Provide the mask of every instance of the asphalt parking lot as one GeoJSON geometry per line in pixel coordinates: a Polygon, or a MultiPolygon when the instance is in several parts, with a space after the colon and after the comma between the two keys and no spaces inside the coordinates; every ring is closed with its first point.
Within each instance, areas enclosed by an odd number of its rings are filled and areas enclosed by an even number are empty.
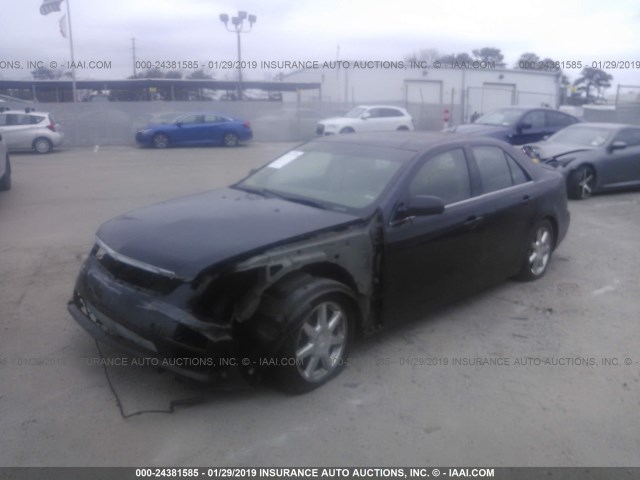
{"type": "MultiPolygon", "coordinates": [[[[124,147],[68,149],[44,156],[13,154],[13,189],[0,195],[0,466],[367,466],[640,466],[640,254],[640,192],[598,196],[584,202],[571,202],[572,224],[545,277],[531,284],[508,282],[418,322],[407,324],[360,342],[353,351],[349,367],[335,380],[306,396],[288,396],[266,387],[217,390],[180,382],[149,367],[109,367],[112,383],[126,412],[167,409],[172,400],[197,397],[205,402],[176,408],[173,414],[149,413],[122,419],[92,339],[72,320],[66,308],[81,261],[91,247],[97,227],[107,219],[131,209],[173,197],[226,185],[287,149],[293,144],[257,143],[235,149],[192,148],[158,151],[124,147]]],[[[105,354],[120,355],[105,348],[105,354]]]]}

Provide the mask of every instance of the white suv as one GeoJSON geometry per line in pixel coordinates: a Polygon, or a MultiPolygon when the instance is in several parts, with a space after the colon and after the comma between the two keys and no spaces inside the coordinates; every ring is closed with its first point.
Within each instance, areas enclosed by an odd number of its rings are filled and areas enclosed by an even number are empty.
{"type": "Polygon", "coordinates": [[[11,189],[11,168],[8,154],[5,142],[0,133],[0,191],[7,190],[11,189]]]}
{"type": "Polygon", "coordinates": [[[51,114],[44,112],[37,112],[30,108],[23,110],[10,110],[0,111],[0,133],[4,138],[8,151],[23,150],[32,150],[38,153],[49,153],[53,148],[62,144],[64,140],[64,134],[59,123],[55,122],[51,114]]]}
{"type": "Polygon", "coordinates": [[[389,131],[402,130],[406,131],[414,129],[413,120],[406,110],[402,108],[391,106],[359,106],[354,108],[343,117],[338,117],[326,119],[321,121],[317,124],[316,135],[328,135],[342,133],[348,133],[374,131],[389,131]]]}

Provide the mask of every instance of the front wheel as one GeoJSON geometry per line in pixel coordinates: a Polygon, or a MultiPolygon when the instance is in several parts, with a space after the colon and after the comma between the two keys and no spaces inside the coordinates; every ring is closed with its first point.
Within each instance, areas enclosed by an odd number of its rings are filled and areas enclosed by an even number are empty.
{"type": "Polygon", "coordinates": [[[263,330],[269,325],[281,325],[284,336],[274,356],[277,364],[273,365],[268,373],[279,388],[290,393],[298,394],[308,392],[319,387],[339,374],[348,362],[348,356],[356,321],[356,311],[351,290],[345,285],[334,280],[303,275],[275,287],[265,300],[261,308],[261,319],[257,326],[263,330]]]}
{"type": "Polygon", "coordinates": [[[409,131],[409,128],[408,127],[403,125],[404,126],[399,126],[397,129],[397,131],[409,131]]]}
{"type": "Polygon", "coordinates": [[[226,133],[223,137],[223,145],[226,147],[234,147],[238,146],[239,142],[238,136],[236,134],[232,133],[226,133]]]}
{"type": "Polygon", "coordinates": [[[340,134],[344,134],[355,133],[355,131],[353,128],[349,127],[346,127],[340,130],[340,134]]]}
{"type": "Polygon", "coordinates": [[[582,200],[590,197],[594,191],[595,185],[595,173],[592,167],[587,165],[583,165],[571,173],[567,181],[568,193],[569,198],[582,200]]]}
{"type": "Polygon", "coordinates": [[[554,244],[554,231],[551,223],[547,220],[543,220],[537,225],[529,242],[529,246],[519,272],[515,278],[522,281],[530,281],[535,280],[543,276],[547,270],[552,253],[554,244]]]}
{"type": "Polygon", "coordinates": [[[167,135],[163,134],[155,134],[152,139],[152,143],[153,147],[160,149],[169,147],[169,139],[167,135]]]}

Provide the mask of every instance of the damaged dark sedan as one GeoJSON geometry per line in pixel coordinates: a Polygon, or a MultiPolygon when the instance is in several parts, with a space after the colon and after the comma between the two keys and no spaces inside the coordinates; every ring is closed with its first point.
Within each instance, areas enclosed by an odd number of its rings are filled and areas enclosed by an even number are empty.
{"type": "Polygon", "coordinates": [[[176,199],[130,212],[100,226],[95,246],[81,268],[69,307],[71,314],[92,336],[140,356],[181,361],[168,362],[168,369],[196,379],[213,379],[223,366],[235,365],[248,376],[266,376],[288,391],[303,392],[316,388],[339,373],[348,361],[350,344],[357,336],[374,332],[397,321],[421,318],[432,309],[510,277],[533,281],[545,274],[553,251],[568,232],[569,217],[564,179],[559,173],[531,163],[522,153],[495,139],[439,134],[394,133],[389,135],[365,134],[329,137],[309,142],[277,158],[231,187],[176,199]]]}

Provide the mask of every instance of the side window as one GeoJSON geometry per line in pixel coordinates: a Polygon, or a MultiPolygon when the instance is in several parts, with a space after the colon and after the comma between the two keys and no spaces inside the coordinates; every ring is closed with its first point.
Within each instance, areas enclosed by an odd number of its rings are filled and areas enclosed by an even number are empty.
{"type": "Polygon", "coordinates": [[[512,174],[508,163],[504,153],[500,148],[492,146],[480,146],[478,147],[472,147],[473,154],[476,160],[479,171],[484,193],[488,193],[513,186],[512,174]]]}
{"type": "Polygon", "coordinates": [[[368,110],[369,116],[369,118],[380,118],[384,116],[380,108],[373,108],[368,110]]]}
{"type": "Polygon", "coordinates": [[[7,114],[0,114],[0,126],[4,126],[8,124],[7,114]]]}
{"type": "Polygon", "coordinates": [[[28,123],[31,124],[37,124],[41,122],[45,117],[34,115],[29,115],[28,118],[28,123]]]}
{"type": "Polygon", "coordinates": [[[522,168],[513,158],[508,155],[504,155],[506,156],[508,165],[511,173],[512,181],[512,185],[519,185],[528,182],[529,180],[528,176],[522,168]]]}
{"type": "Polygon", "coordinates": [[[550,111],[545,113],[547,120],[547,126],[553,127],[557,127],[562,128],[571,125],[575,123],[575,119],[569,116],[559,112],[550,111]]]}
{"type": "Polygon", "coordinates": [[[545,112],[540,110],[530,112],[523,117],[522,120],[523,123],[527,123],[531,125],[531,128],[536,129],[545,128],[545,112]]]}
{"type": "Polygon", "coordinates": [[[190,115],[179,120],[183,124],[194,124],[203,123],[204,119],[204,115],[190,115]]]}
{"type": "Polygon", "coordinates": [[[438,154],[427,160],[414,177],[409,186],[409,192],[411,196],[422,195],[430,195],[439,197],[444,201],[445,205],[464,200],[471,197],[469,173],[463,149],[458,148],[438,154]]]}
{"type": "Polygon", "coordinates": [[[204,122],[207,123],[221,123],[225,121],[226,120],[222,117],[218,116],[219,115],[206,114],[204,117],[204,122]]]}
{"type": "Polygon", "coordinates": [[[640,146],[640,129],[625,129],[618,133],[613,141],[622,141],[626,143],[628,147],[635,146],[640,146]]]}
{"type": "Polygon", "coordinates": [[[399,110],[391,108],[383,108],[382,110],[381,108],[382,114],[382,116],[387,117],[402,117],[403,115],[399,110]]]}

